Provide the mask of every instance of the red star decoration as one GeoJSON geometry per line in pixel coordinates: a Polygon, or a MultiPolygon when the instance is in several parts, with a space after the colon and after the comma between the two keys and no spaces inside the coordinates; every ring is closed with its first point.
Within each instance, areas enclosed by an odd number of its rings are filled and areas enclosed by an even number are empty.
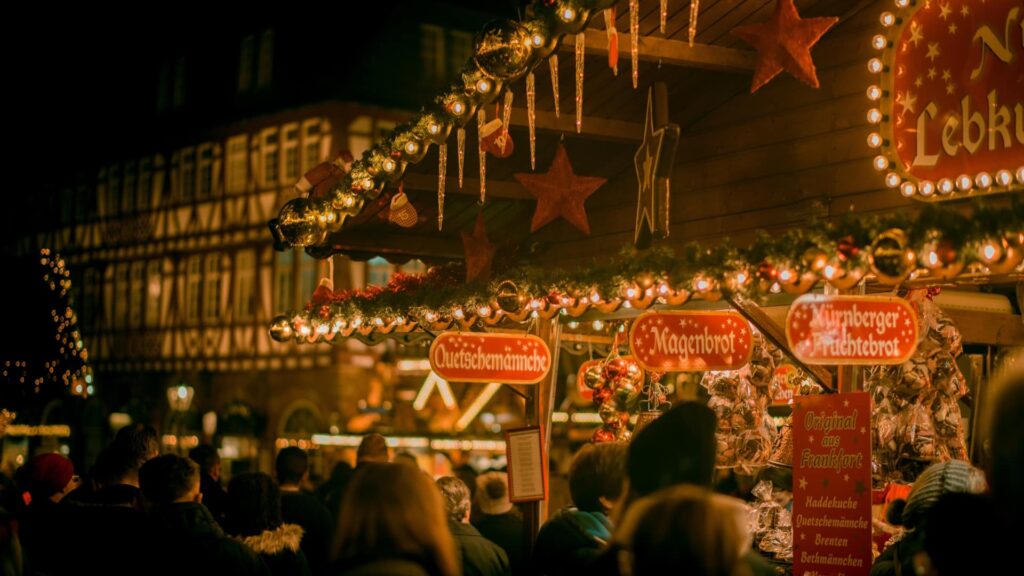
{"type": "Polygon", "coordinates": [[[531,223],[531,232],[535,232],[557,218],[561,217],[586,234],[590,234],[589,224],[585,210],[584,201],[608,180],[604,178],[575,176],[566,151],[560,142],[547,174],[517,173],[513,175],[537,200],[537,206],[531,223]]]}
{"type": "Polygon", "coordinates": [[[736,27],[732,32],[759,51],[760,56],[755,72],[751,89],[752,94],[784,70],[803,82],[815,88],[819,87],[816,71],[810,52],[812,48],[828,29],[838,22],[837,17],[826,17],[801,19],[792,0],[778,0],[772,18],[765,23],[736,27]]]}
{"type": "Polygon", "coordinates": [[[472,234],[461,233],[462,240],[466,256],[466,279],[467,283],[480,279],[486,279],[490,278],[492,263],[497,247],[488,240],[481,212],[478,217],[472,234]]]}

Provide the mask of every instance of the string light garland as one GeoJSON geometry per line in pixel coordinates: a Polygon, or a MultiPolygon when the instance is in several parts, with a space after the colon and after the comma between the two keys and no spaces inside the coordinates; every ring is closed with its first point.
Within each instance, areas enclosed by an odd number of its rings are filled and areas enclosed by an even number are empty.
{"type": "Polygon", "coordinates": [[[646,309],[656,305],[681,305],[694,298],[714,301],[731,292],[757,301],[777,292],[805,293],[820,281],[848,289],[871,275],[880,284],[897,285],[912,279],[927,281],[949,280],[960,274],[1007,274],[1024,279],[1024,203],[1016,201],[1002,208],[979,204],[970,215],[929,205],[914,220],[905,215],[855,216],[834,224],[819,224],[778,235],[764,234],[748,248],[738,249],[719,241],[710,248],[691,243],[678,252],[664,246],[641,252],[627,246],[615,259],[566,271],[521,266],[507,269],[494,281],[468,284],[461,263],[436,267],[421,275],[396,275],[386,287],[372,286],[356,291],[343,291],[310,302],[305,310],[276,317],[270,331],[276,341],[321,341],[312,326],[325,324],[344,338],[408,333],[422,327],[432,331],[530,320],[534,318],[549,319],[559,314],[575,319],[592,310],[609,315],[621,308],[646,309]],[[361,318],[389,319],[376,325],[362,323],[361,318]],[[486,306],[491,314],[478,314],[486,306]]]}

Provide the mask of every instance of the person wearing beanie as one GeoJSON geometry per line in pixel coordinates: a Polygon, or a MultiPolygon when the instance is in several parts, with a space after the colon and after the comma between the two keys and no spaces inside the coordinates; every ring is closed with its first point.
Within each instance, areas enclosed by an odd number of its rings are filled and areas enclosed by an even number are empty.
{"type": "Polygon", "coordinates": [[[524,573],[526,556],[524,542],[523,521],[509,499],[507,474],[503,472],[493,471],[477,476],[475,496],[480,512],[479,518],[472,521],[473,526],[487,539],[495,543],[507,553],[513,575],[524,573]]]}
{"type": "Polygon", "coordinates": [[[976,494],[983,492],[986,488],[983,472],[963,460],[952,460],[931,465],[916,480],[906,501],[896,500],[891,504],[887,516],[890,523],[903,526],[903,532],[894,537],[872,565],[870,576],[886,576],[904,574],[914,574],[914,556],[923,551],[926,520],[930,511],[943,495],[959,493],[976,494]]]}
{"type": "Polygon", "coordinates": [[[25,555],[27,573],[60,573],[65,567],[63,563],[67,556],[59,553],[71,540],[72,534],[67,530],[68,505],[60,505],[63,498],[77,487],[80,482],[69,459],[55,452],[34,456],[20,472],[24,487],[24,499],[27,505],[19,519],[19,534],[25,555]]]}

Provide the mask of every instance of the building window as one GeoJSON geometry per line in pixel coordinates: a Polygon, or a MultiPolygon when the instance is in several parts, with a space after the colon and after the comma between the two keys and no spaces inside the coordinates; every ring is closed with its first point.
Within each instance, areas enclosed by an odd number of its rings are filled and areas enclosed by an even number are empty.
{"type": "Polygon", "coordinates": [[[429,84],[435,85],[446,79],[445,38],[444,29],[438,26],[427,24],[420,24],[420,36],[421,40],[420,49],[424,78],[429,84]]]}
{"type": "Polygon", "coordinates": [[[131,282],[129,298],[129,324],[131,328],[139,328],[142,324],[143,320],[145,288],[145,267],[143,261],[138,261],[131,264],[131,282]]]}
{"type": "Polygon", "coordinates": [[[299,306],[302,306],[312,298],[313,292],[317,286],[320,278],[319,273],[319,261],[309,256],[302,252],[299,252],[299,289],[298,296],[299,306]]]}
{"type": "Polygon", "coordinates": [[[146,296],[145,325],[148,327],[156,327],[160,325],[160,321],[162,294],[161,262],[157,260],[148,263],[146,273],[146,296]]]}
{"type": "Polygon", "coordinates": [[[124,165],[123,176],[123,193],[121,196],[121,208],[124,214],[134,213],[136,196],[136,166],[135,162],[129,162],[124,165]]]}
{"type": "Polygon", "coordinates": [[[248,91],[252,88],[254,71],[255,45],[255,39],[254,35],[249,35],[242,39],[240,47],[238,83],[238,92],[243,93],[248,91]]]}
{"type": "Polygon", "coordinates": [[[212,192],[213,184],[213,168],[214,154],[213,145],[209,143],[205,143],[198,146],[198,182],[197,189],[199,198],[204,199],[209,198],[212,192]]]}
{"type": "Polygon", "coordinates": [[[470,33],[462,31],[449,31],[448,69],[445,71],[449,74],[444,78],[453,77],[460,71],[472,54],[473,42],[473,37],[470,33]]]}
{"type": "Polygon", "coordinates": [[[127,324],[129,296],[129,265],[126,263],[119,263],[116,268],[115,285],[114,310],[114,326],[117,328],[124,328],[127,324]]]}
{"type": "Polygon", "coordinates": [[[413,259],[400,266],[400,272],[407,274],[423,274],[426,270],[426,265],[421,260],[413,259]]]}
{"type": "Polygon", "coordinates": [[[208,254],[205,259],[205,271],[203,285],[203,306],[202,317],[207,322],[219,319],[220,311],[221,276],[220,267],[220,255],[216,254],[208,254]]]}
{"type": "Polygon", "coordinates": [[[201,290],[202,284],[202,257],[198,255],[189,256],[187,263],[186,317],[189,322],[198,322],[200,315],[202,296],[201,290]]]}
{"type": "Polygon", "coordinates": [[[288,311],[293,307],[292,286],[294,275],[295,250],[287,250],[275,253],[274,284],[273,304],[274,310],[281,311],[288,311]]]}
{"type": "Polygon", "coordinates": [[[156,107],[158,112],[164,112],[169,106],[170,100],[172,73],[172,67],[170,61],[164,61],[161,66],[157,83],[157,92],[156,107]]]}
{"type": "Polygon", "coordinates": [[[195,148],[186,148],[181,151],[179,158],[179,188],[178,192],[180,200],[191,201],[195,196],[196,177],[195,164],[195,148]]]}
{"type": "Polygon", "coordinates": [[[186,92],[186,77],[187,73],[186,60],[184,57],[180,57],[175,61],[173,92],[173,105],[175,108],[183,106],[185,102],[186,92]]]}
{"type": "Polygon", "coordinates": [[[260,39],[259,52],[259,65],[257,79],[257,88],[263,88],[269,86],[272,80],[274,57],[274,31],[271,29],[263,32],[260,39]]]}
{"type": "Polygon", "coordinates": [[[299,177],[300,164],[299,151],[299,126],[296,122],[282,127],[282,138],[281,142],[282,154],[282,175],[283,179],[287,184],[296,181],[299,177]]]}
{"type": "Polygon", "coordinates": [[[279,160],[280,156],[279,145],[279,136],[277,127],[265,128],[261,133],[262,181],[263,187],[274,187],[278,185],[279,173],[279,160]]]}
{"type": "Polygon", "coordinates": [[[140,212],[144,212],[149,210],[151,204],[152,194],[152,158],[148,157],[140,160],[139,164],[138,175],[137,207],[140,212]]]}
{"type": "Polygon", "coordinates": [[[307,171],[323,161],[324,157],[322,150],[322,128],[320,119],[311,119],[303,122],[303,172],[307,171]]]}
{"type": "Polygon", "coordinates": [[[227,148],[228,148],[227,169],[225,186],[227,191],[231,193],[243,192],[245,189],[246,181],[248,177],[248,137],[245,133],[228,139],[227,148]]]}
{"type": "Polygon", "coordinates": [[[391,277],[393,269],[392,265],[385,259],[381,257],[376,257],[366,261],[367,272],[366,276],[367,280],[367,285],[383,286],[387,284],[391,277]]]}
{"type": "Polygon", "coordinates": [[[236,320],[243,321],[253,319],[255,312],[255,289],[256,265],[255,251],[250,249],[239,251],[236,258],[235,287],[235,306],[236,320]]]}
{"type": "Polygon", "coordinates": [[[119,203],[121,187],[121,183],[120,176],[121,170],[120,166],[115,164],[110,166],[108,170],[106,197],[106,202],[107,216],[116,216],[119,212],[119,203]]]}
{"type": "Polygon", "coordinates": [[[88,268],[84,271],[83,280],[83,299],[81,312],[85,331],[95,331],[98,312],[101,305],[100,290],[101,276],[99,271],[94,268],[88,268]]]}

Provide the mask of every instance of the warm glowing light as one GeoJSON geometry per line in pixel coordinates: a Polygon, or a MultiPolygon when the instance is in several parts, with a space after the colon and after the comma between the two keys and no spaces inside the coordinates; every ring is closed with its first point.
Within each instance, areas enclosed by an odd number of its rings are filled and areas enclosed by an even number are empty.
{"type": "Polygon", "coordinates": [[[1009,170],[1003,170],[997,171],[996,177],[996,181],[1002,186],[1008,186],[1012,183],[1013,177],[1009,170]]]}
{"type": "Polygon", "coordinates": [[[481,306],[478,310],[478,315],[482,317],[487,317],[491,314],[491,310],[489,306],[481,306]]]}
{"type": "Polygon", "coordinates": [[[572,330],[575,330],[579,328],[579,322],[574,320],[567,323],[568,327],[572,330]]]}
{"type": "Polygon", "coordinates": [[[883,94],[882,89],[877,86],[872,85],[867,88],[867,96],[870,100],[875,101],[880,100],[883,94]]]}
{"type": "Polygon", "coordinates": [[[991,263],[998,261],[1002,254],[1002,249],[993,242],[994,241],[989,240],[981,247],[981,257],[984,262],[991,263]]]}
{"type": "Polygon", "coordinates": [[[868,135],[867,139],[867,143],[869,147],[874,148],[879,148],[883,143],[883,139],[881,135],[877,132],[873,132],[868,135]]]}
{"type": "Polygon", "coordinates": [[[565,22],[570,22],[574,20],[576,16],[575,10],[571,7],[565,7],[559,14],[561,19],[565,22]]]}
{"type": "Polygon", "coordinates": [[[867,113],[867,119],[870,124],[879,124],[883,119],[883,115],[881,111],[876,108],[871,108],[867,113]]]}
{"type": "Polygon", "coordinates": [[[890,188],[894,188],[898,187],[901,181],[900,177],[897,173],[893,172],[889,172],[885,178],[885,182],[886,186],[890,188]]]}
{"type": "Polygon", "coordinates": [[[838,268],[831,264],[825,266],[823,273],[824,277],[830,280],[836,278],[838,274],[839,270],[838,268]]]}
{"type": "Polygon", "coordinates": [[[956,182],[957,188],[962,191],[968,191],[972,188],[973,184],[970,177],[966,175],[961,175],[957,177],[956,182]]]}
{"type": "Polygon", "coordinates": [[[390,173],[394,172],[396,166],[396,162],[390,158],[386,158],[382,163],[382,167],[385,172],[390,173]]]}
{"type": "Polygon", "coordinates": [[[985,189],[991,187],[992,183],[992,179],[991,175],[986,172],[979,172],[975,177],[975,183],[978,188],[985,189]]]}
{"type": "Polygon", "coordinates": [[[953,181],[947,178],[944,178],[939,180],[937,187],[939,193],[944,194],[949,194],[953,192],[954,186],[953,181]]]}
{"type": "Polygon", "coordinates": [[[531,36],[530,40],[534,47],[539,47],[544,43],[544,38],[540,33],[536,33],[531,36]]]}
{"type": "Polygon", "coordinates": [[[921,195],[927,197],[932,196],[935,192],[935,184],[928,180],[924,180],[919,183],[919,191],[921,195]]]}
{"type": "Polygon", "coordinates": [[[868,68],[869,72],[874,73],[879,73],[883,71],[884,66],[881,60],[877,58],[873,58],[868,61],[868,68]]]}
{"type": "Polygon", "coordinates": [[[451,110],[454,114],[458,115],[462,115],[465,111],[465,106],[462,102],[457,100],[451,104],[451,110]]]}
{"type": "Polygon", "coordinates": [[[668,285],[668,284],[664,282],[659,284],[658,289],[658,293],[661,295],[666,295],[669,293],[670,289],[668,285]]]}
{"type": "Polygon", "coordinates": [[[626,290],[626,296],[631,299],[636,298],[638,294],[636,288],[631,287],[626,290]]]}
{"type": "Polygon", "coordinates": [[[890,12],[883,12],[880,17],[881,24],[885,27],[890,27],[894,25],[896,21],[895,15],[890,12]]]}
{"type": "Polygon", "coordinates": [[[877,155],[873,160],[873,165],[875,169],[879,171],[883,171],[889,168],[890,164],[888,158],[883,155],[877,155]]]}
{"type": "Polygon", "coordinates": [[[910,0],[895,0],[895,3],[898,8],[906,8],[909,4],[910,0]]]}
{"type": "Polygon", "coordinates": [[[502,383],[489,383],[486,386],[467,408],[456,422],[455,426],[457,430],[463,430],[474,420],[483,408],[502,387],[502,383]]]}
{"type": "Polygon", "coordinates": [[[746,283],[748,278],[747,274],[744,272],[740,272],[736,274],[736,280],[738,284],[742,285],[746,283]]]}
{"type": "Polygon", "coordinates": [[[441,125],[435,122],[431,122],[428,126],[428,132],[432,135],[436,135],[440,133],[441,129],[441,125]]]}
{"type": "Polygon", "coordinates": [[[1024,166],[1020,167],[1019,166],[1017,170],[1016,171],[1016,178],[1018,182],[1019,183],[1024,184],[1024,166]]]}
{"type": "Polygon", "coordinates": [[[407,154],[415,154],[419,151],[420,145],[417,141],[413,140],[409,140],[404,144],[404,149],[407,154]]]}
{"type": "Polygon", "coordinates": [[[783,282],[787,283],[795,279],[796,274],[793,270],[787,269],[783,269],[779,274],[779,280],[783,282]]]}
{"type": "Polygon", "coordinates": [[[915,195],[916,191],[916,185],[912,182],[906,181],[901,184],[900,188],[901,194],[907,197],[911,197],[915,195]]]}
{"type": "Polygon", "coordinates": [[[599,331],[603,330],[604,326],[604,322],[600,320],[594,320],[592,324],[592,327],[595,331],[599,331]]]}
{"type": "Polygon", "coordinates": [[[480,93],[485,94],[490,92],[491,88],[491,83],[486,79],[480,79],[476,84],[476,90],[480,93]]]}
{"type": "Polygon", "coordinates": [[[462,308],[456,308],[453,312],[454,317],[457,319],[461,320],[465,318],[465,314],[462,308]]]}
{"type": "Polygon", "coordinates": [[[871,43],[872,47],[878,50],[882,50],[886,47],[888,43],[886,37],[880,34],[873,36],[871,43]]]}

